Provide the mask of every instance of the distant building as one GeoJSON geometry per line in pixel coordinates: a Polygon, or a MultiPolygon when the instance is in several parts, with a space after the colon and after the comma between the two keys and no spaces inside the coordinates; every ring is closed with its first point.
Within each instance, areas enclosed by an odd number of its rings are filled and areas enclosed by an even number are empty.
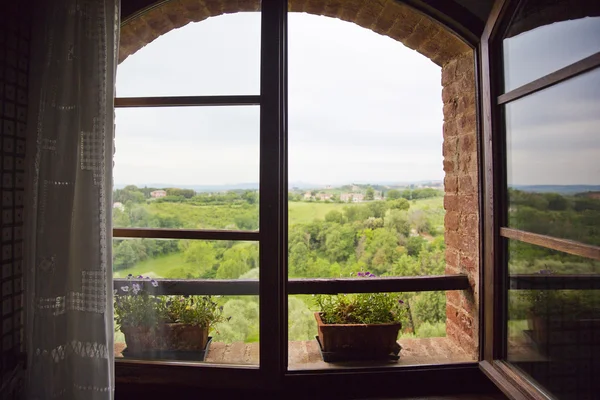
{"type": "Polygon", "coordinates": [[[113,208],[116,208],[120,210],[120,211],[124,211],[125,209],[124,205],[120,202],[116,202],[113,204],[113,208]]]}
{"type": "Polygon", "coordinates": [[[303,195],[304,199],[304,200],[308,200],[312,199],[312,196],[311,192],[307,192],[303,195]]]}
{"type": "Polygon", "coordinates": [[[167,192],[164,190],[155,190],[150,193],[150,196],[153,198],[158,198],[165,197],[167,196],[167,192]]]}
{"type": "Polygon", "coordinates": [[[316,197],[320,200],[323,201],[327,200],[331,200],[332,196],[331,194],[322,193],[318,193],[316,197]]]}
{"type": "Polygon", "coordinates": [[[360,193],[344,193],[340,194],[340,201],[345,202],[363,202],[364,200],[364,195],[360,193]]]}
{"type": "Polygon", "coordinates": [[[348,202],[351,201],[352,197],[352,193],[344,193],[340,194],[340,201],[344,202],[348,202]]]}
{"type": "Polygon", "coordinates": [[[352,201],[355,202],[363,202],[364,200],[364,195],[360,193],[355,193],[354,195],[353,193],[352,201]]]}

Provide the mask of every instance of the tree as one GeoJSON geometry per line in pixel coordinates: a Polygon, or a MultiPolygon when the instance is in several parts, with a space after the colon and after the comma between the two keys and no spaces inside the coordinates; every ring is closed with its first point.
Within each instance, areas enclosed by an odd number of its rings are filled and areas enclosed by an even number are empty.
{"type": "Polygon", "coordinates": [[[325,216],[325,221],[334,223],[343,224],[344,220],[343,215],[341,212],[334,210],[328,212],[325,216]]]}
{"type": "Polygon", "coordinates": [[[374,190],[373,188],[369,186],[366,190],[365,196],[365,200],[373,200],[374,198],[374,190]]]}
{"type": "Polygon", "coordinates": [[[389,190],[386,194],[386,199],[389,200],[394,200],[399,199],[401,198],[401,194],[399,190],[393,189],[391,190],[389,190]]]}
{"type": "Polygon", "coordinates": [[[337,226],[337,223],[336,226],[332,226],[328,231],[325,242],[325,251],[331,262],[344,261],[351,255],[354,249],[355,235],[351,227],[347,226],[337,226]]]}
{"type": "Polygon", "coordinates": [[[187,248],[184,253],[184,258],[187,263],[195,264],[203,274],[209,270],[211,270],[216,263],[216,253],[213,247],[210,243],[201,241],[192,241],[187,246],[187,248]]]}
{"type": "Polygon", "coordinates": [[[407,199],[400,198],[399,199],[388,201],[388,204],[390,209],[403,210],[407,210],[410,208],[410,204],[407,199]]]}
{"type": "Polygon", "coordinates": [[[376,218],[384,218],[387,210],[388,208],[388,204],[384,201],[375,201],[368,204],[367,207],[369,211],[370,215],[369,216],[376,218]]]}
{"type": "Polygon", "coordinates": [[[252,191],[248,190],[244,192],[241,197],[244,200],[249,204],[255,204],[257,201],[257,193],[256,191],[252,191]]]}
{"type": "Polygon", "coordinates": [[[425,239],[420,236],[411,236],[413,237],[409,237],[406,243],[406,247],[407,251],[410,256],[416,256],[420,253],[426,242],[425,239]]]}
{"type": "Polygon", "coordinates": [[[410,224],[406,215],[406,213],[398,210],[392,210],[388,216],[385,221],[385,226],[396,231],[398,233],[406,237],[410,234],[410,224]]]}
{"type": "Polygon", "coordinates": [[[132,266],[138,262],[136,252],[132,245],[131,240],[124,240],[117,244],[114,248],[114,266],[115,270],[125,269],[132,266]]]}
{"type": "Polygon", "coordinates": [[[302,242],[297,242],[290,248],[289,255],[289,265],[290,275],[296,277],[302,277],[306,276],[306,272],[308,268],[308,264],[310,259],[310,252],[306,244],[302,242]]]}

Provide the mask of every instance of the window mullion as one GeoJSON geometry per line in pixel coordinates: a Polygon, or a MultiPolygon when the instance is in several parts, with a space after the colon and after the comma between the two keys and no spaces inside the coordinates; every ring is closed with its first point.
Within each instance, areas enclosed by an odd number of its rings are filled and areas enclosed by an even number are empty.
{"type": "Polygon", "coordinates": [[[260,209],[260,242],[259,246],[260,276],[259,298],[260,304],[260,368],[266,384],[278,385],[285,370],[287,362],[287,307],[285,281],[285,233],[286,229],[284,197],[281,193],[288,193],[285,184],[287,172],[285,166],[285,79],[286,45],[285,41],[287,0],[262,1],[261,28],[261,82],[260,139],[260,181],[259,185],[260,209]]]}

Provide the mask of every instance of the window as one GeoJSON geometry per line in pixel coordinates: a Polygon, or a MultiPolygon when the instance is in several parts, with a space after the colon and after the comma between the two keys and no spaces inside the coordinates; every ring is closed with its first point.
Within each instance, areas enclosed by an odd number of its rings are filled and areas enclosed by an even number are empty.
{"type": "MultiPolygon", "coordinates": [[[[600,236],[598,230],[600,219],[600,181],[598,177],[600,148],[599,123],[600,54],[596,39],[600,26],[600,18],[583,6],[585,2],[574,1],[567,7],[544,0],[529,0],[517,2],[506,2],[497,26],[508,25],[501,39],[489,39],[492,65],[502,65],[504,88],[499,96],[489,98],[497,112],[496,125],[489,127],[498,154],[505,154],[505,163],[487,161],[496,174],[488,179],[497,183],[497,214],[487,220],[498,225],[497,258],[489,260],[488,279],[499,283],[494,312],[496,336],[489,344],[494,366],[513,382],[529,398],[539,398],[540,394],[559,399],[593,398],[600,388],[596,380],[600,339],[600,236]]],[[[502,82],[495,81],[490,88],[502,88],[502,82]]],[[[493,235],[493,226],[486,231],[493,235]]]]}
{"type": "MultiPolygon", "coordinates": [[[[154,277],[159,287],[149,289],[158,295],[210,295],[229,322],[215,327],[200,381],[235,375],[245,383],[260,375],[271,386],[281,377],[302,379],[316,369],[342,370],[359,375],[374,367],[391,372],[405,366],[440,364],[467,363],[457,374],[473,374],[477,355],[477,317],[478,187],[473,54],[470,47],[425,16],[400,3],[390,2],[392,21],[381,20],[375,31],[385,30],[390,38],[369,37],[381,40],[375,49],[359,42],[366,30],[336,19],[288,13],[285,1],[265,2],[260,13],[260,46],[252,39],[229,42],[225,36],[245,35],[251,25],[246,14],[219,15],[225,8],[207,20],[165,34],[125,61],[118,77],[125,82],[117,100],[117,125],[114,206],[115,287],[120,298],[128,275],[154,277]],[[400,362],[324,364],[316,346],[313,295],[401,293],[412,309],[400,344],[406,348],[400,362]],[[333,45],[322,54],[309,45],[304,54],[297,33],[318,38],[317,22],[331,25],[321,32],[335,39],[334,30],[350,36],[344,48],[361,49],[345,62],[365,61],[355,78],[366,91],[356,94],[351,83],[330,64],[333,45]],[[387,71],[399,69],[407,58],[422,59],[412,73],[428,70],[437,77],[420,81],[406,74],[393,77],[412,93],[400,93],[401,85],[390,86],[377,71],[385,61],[387,71]],[[306,255],[298,246],[309,224],[323,225],[329,223],[329,232],[314,232],[325,245],[306,255]],[[432,61],[407,49],[392,60],[385,54],[403,46],[391,39],[407,43],[432,61]],[[250,48],[260,54],[260,92],[255,91],[254,61],[250,48]],[[155,57],[175,58],[178,42],[185,53],[181,62],[151,62],[155,57]],[[409,40],[412,30],[430,27],[422,44],[409,40]],[[239,52],[215,79],[208,79],[233,52],[239,52]],[[326,75],[331,86],[312,81],[309,73],[326,75]],[[443,51],[428,44],[443,37],[449,48],[443,51]],[[187,29],[203,40],[181,40],[187,29]],[[360,280],[356,273],[369,271],[378,277],[360,280]],[[290,21],[289,80],[288,75],[288,17],[290,21]],[[372,89],[381,90],[377,97],[369,98],[372,89]],[[305,19],[308,23],[295,29],[295,23],[305,19]],[[165,76],[155,87],[148,83],[165,76]],[[333,145],[343,139],[346,147],[333,145]],[[427,136],[427,146],[418,142],[427,136]]],[[[138,360],[137,355],[119,360],[116,371],[142,371],[146,381],[160,371],[182,378],[193,371],[165,352],[151,355],[153,369],[138,360]]],[[[169,1],[145,15],[143,23],[155,27],[170,11],[169,1]]],[[[122,35],[126,55],[143,46],[129,37],[134,29],[122,35]]],[[[373,25],[361,16],[353,21],[362,26],[373,25]]],[[[251,9],[250,2],[239,2],[238,7],[251,9]]],[[[336,16],[346,19],[352,7],[336,16]]]]}
{"type": "Polygon", "coordinates": [[[189,361],[222,364],[258,365],[259,361],[259,312],[260,228],[259,224],[260,146],[260,100],[259,96],[260,12],[222,16],[188,26],[159,38],[149,46],[120,65],[117,91],[124,96],[117,100],[113,208],[114,241],[113,246],[113,264],[116,295],[115,312],[119,330],[115,337],[117,357],[128,359],[189,361]],[[206,340],[192,328],[182,334],[199,335],[197,342],[206,341],[206,345],[197,348],[170,338],[172,328],[142,334],[134,329],[128,315],[148,313],[147,318],[164,318],[168,308],[173,323],[188,317],[209,319],[211,329],[206,340]],[[161,296],[152,298],[160,306],[148,307],[141,299],[137,304],[134,299],[152,291],[161,296]],[[154,341],[157,350],[150,352],[137,349],[137,340],[154,341]],[[218,34],[225,28],[235,26],[240,36],[218,34]],[[160,343],[164,336],[174,343],[160,343]],[[217,36],[214,40],[197,40],[217,36]]]}

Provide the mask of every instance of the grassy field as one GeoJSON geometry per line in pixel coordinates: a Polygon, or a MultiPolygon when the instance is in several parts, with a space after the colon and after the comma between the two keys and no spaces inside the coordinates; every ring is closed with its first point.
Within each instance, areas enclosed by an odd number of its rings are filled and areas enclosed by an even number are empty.
{"type": "MultiPolygon", "coordinates": [[[[142,275],[157,278],[164,277],[168,270],[185,264],[182,253],[176,253],[143,261],[130,268],[114,272],[114,278],[125,278],[129,273],[135,276],[142,275]]],[[[309,222],[318,219],[323,219],[328,212],[334,210],[342,212],[344,207],[349,204],[335,203],[305,202],[289,202],[289,217],[290,225],[309,222]]],[[[160,203],[152,205],[150,212],[160,212],[175,215],[185,216],[185,220],[206,220],[208,214],[220,208],[219,214],[226,211],[228,207],[210,206],[197,206],[179,203],[160,203]]],[[[422,210],[427,212],[435,225],[443,225],[443,218],[444,214],[442,197],[411,201],[410,210],[422,210]]]]}
{"type": "Polygon", "coordinates": [[[335,210],[342,212],[344,207],[349,204],[337,203],[304,202],[289,202],[288,214],[289,222],[291,225],[299,223],[305,223],[310,222],[316,219],[324,219],[324,217],[329,211],[335,210]]]}
{"type": "Polygon", "coordinates": [[[129,274],[136,276],[140,275],[147,276],[154,278],[159,278],[164,277],[164,275],[168,270],[184,264],[183,255],[182,253],[175,253],[151,259],[148,259],[138,263],[130,268],[119,271],[115,271],[113,275],[114,278],[125,278],[129,274]]]}

